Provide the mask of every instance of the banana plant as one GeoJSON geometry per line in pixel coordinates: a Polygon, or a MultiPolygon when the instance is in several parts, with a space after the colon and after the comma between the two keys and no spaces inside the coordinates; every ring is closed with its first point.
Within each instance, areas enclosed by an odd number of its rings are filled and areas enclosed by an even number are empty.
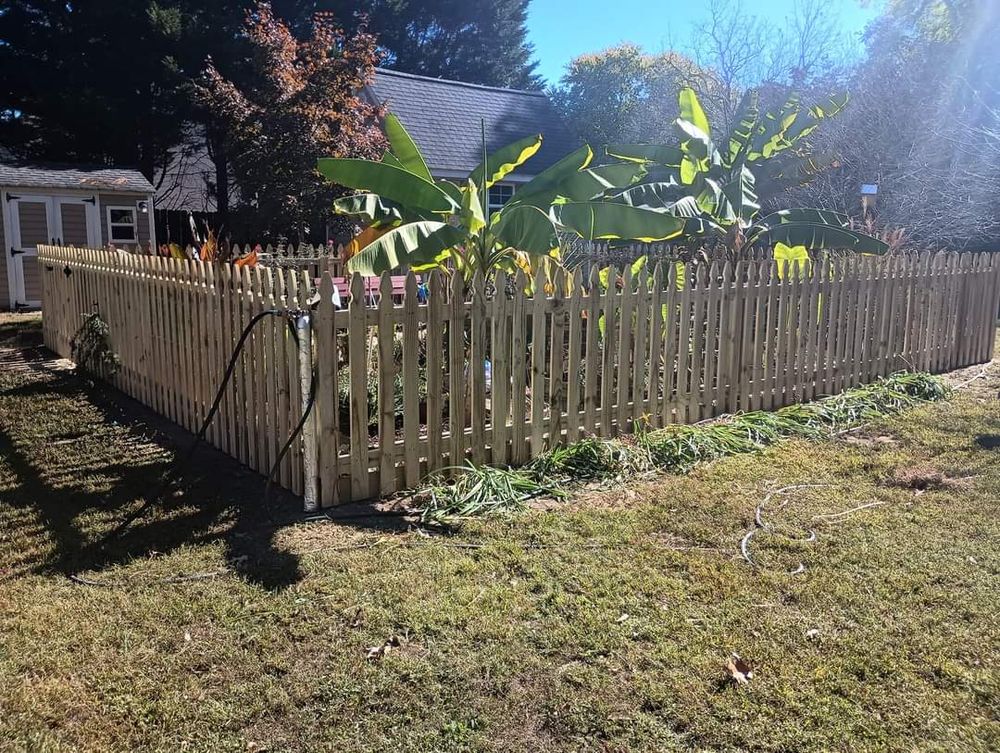
{"type": "Polygon", "coordinates": [[[540,267],[551,276],[560,267],[558,234],[569,232],[585,239],[660,241],[681,237],[686,221],[670,213],[646,207],[603,201],[604,196],[640,181],[648,170],[644,163],[630,159],[592,167],[593,151],[586,144],[520,186],[510,201],[491,215],[487,209],[488,189],[530,159],[542,145],[542,134],[528,136],[487,155],[483,133],[483,161],[460,183],[433,178],[421,152],[398,118],[390,114],[384,122],[390,148],[380,161],[333,158],[319,159],[318,169],[328,180],[360,192],[334,201],[334,212],[353,217],[363,228],[348,247],[348,271],[374,276],[405,265],[419,271],[437,267],[461,272],[466,277],[496,269],[525,271],[529,280],[540,267]]]}
{"type": "Polygon", "coordinates": [[[773,248],[778,242],[787,247],[803,246],[806,250],[843,249],[880,255],[889,249],[885,242],[851,229],[848,216],[819,209],[786,209],[763,216],[756,188],[759,174],[766,174],[778,156],[796,147],[825,120],[839,113],[847,105],[847,95],[836,96],[819,105],[805,108],[794,93],[778,110],[761,113],[757,92],[750,91],[745,97],[734,127],[718,145],[713,141],[710,123],[694,91],[686,87],[679,93],[680,117],[675,121],[679,145],[617,144],[605,148],[610,157],[647,166],[647,178],[609,197],[609,201],[667,212],[685,220],[684,240],[693,246],[720,243],[734,254],[745,248],[773,248]]]}

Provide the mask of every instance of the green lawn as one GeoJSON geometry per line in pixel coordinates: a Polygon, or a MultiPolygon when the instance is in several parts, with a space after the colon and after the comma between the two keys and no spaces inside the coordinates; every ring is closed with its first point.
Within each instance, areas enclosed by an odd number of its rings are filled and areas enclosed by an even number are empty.
{"type": "MultiPolygon", "coordinates": [[[[451,537],[426,536],[394,516],[309,524],[296,519],[294,501],[281,498],[263,510],[263,481],[209,450],[201,453],[163,505],[142,509],[185,436],[170,432],[150,414],[71,373],[0,365],[0,750],[323,751],[869,751],[990,751],[1000,749],[1000,401],[1000,366],[951,398],[832,441],[787,441],[756,456],[735,457],[700,468],[688,477],[664,477],[583,494],[521,517],[468,524],[451,537]],[[793,484],[829,484],[773,495],[761,515],[774,525],[749,543],[758,569],[745,563],[738,546],[768,492],[793,484]],[[754,664],[754,678],[741,687],[729,680],[723,666],[733,651],[754,664]]],[[[0,340],[30,344],[37,335],[37,319],[0,321],[0,340]]]]}

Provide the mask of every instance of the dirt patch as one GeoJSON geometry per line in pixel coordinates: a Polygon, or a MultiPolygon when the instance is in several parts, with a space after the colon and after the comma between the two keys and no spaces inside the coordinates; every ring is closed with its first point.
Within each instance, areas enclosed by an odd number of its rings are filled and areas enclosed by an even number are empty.
{"type": "Polygon", "coordinates": [[[971,486],[973,480],[969,477],[951,477],[940,470],[928,464],[919,464],[914,466],[909,466],[896,468],[891,477],[890,484],[895,486],[922,492],[927,491],[950,489],[955,490],[966,489],[971,486]]]}
{"type": "Polygon", "coordinates": [[[884,448],[898,446],[899,440],[889,435],[881,434],[876,435],[868,434],[849,434],[844,437],[843,441],[848,444],[868,448],[884,448]]]}

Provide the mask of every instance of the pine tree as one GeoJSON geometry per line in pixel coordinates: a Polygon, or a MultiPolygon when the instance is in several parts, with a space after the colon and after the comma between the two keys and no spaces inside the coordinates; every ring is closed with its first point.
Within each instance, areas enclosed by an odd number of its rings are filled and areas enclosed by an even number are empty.
{"type": "Polygon", "coordinates": [[[301,29],[316,10],[332,10],[340,22],[352,29],[366,21],[368,31],[375,35],[385,56],[383,66],[405,72],[487,85],[527,89],[541,89],[542,81],[535,71],[534,48],[527,40],[526,22],[529,0],[330,0],[274,0],[275,13],[301,29]]]}
{"type": "Polygon", "coordinates": [[[4,71],[0,92],[0,142],[17,156],[49,160],[137,166],[150,179],[165,165],[170,149],[183,141],[185,121],[192,114],[186,85],[192,75],[203,67],[208,42],[231,39],[242,15],[241,2],[224,0],[206,5],[192,0],[150,0],[144,3],[107,0],[68,3],[55,0],[6,0],[0,13],[0,70],[4,71]]]}

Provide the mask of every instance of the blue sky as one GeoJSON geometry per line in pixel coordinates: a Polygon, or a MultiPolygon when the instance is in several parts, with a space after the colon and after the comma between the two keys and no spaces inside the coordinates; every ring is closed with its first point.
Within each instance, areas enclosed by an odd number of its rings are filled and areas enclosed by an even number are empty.
{"type": "MultiPolygon", "coordinates": [[[[528,30],[540,64],[537,71],[553,85],[561,76],[566,63],[579,54],[597,51],[626,41],[635,42],[651,53],[671,48],[685,50],[689,45],[693,26],[703,20],[707,12],[707,0],[569,0],[532,0],[529,7],[528,30]]],[[[845,31],[859,34],[868,21],[877,16],[879,3],[871,2],[864,8],[858,0],[828,0],[834,10],[840,15],[845,31]]],[[[791,12],[795,0],[744,0],[744,8],[754,14],[781,24],[791,12]]]]}

